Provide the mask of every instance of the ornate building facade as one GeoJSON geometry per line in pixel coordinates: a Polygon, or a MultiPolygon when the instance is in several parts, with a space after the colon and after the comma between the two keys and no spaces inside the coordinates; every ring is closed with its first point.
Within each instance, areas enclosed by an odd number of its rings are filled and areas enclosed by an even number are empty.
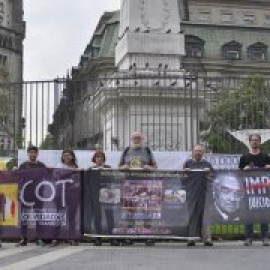
{"type": "Polygon", "coordinates": [[[105,149],[121,149],[128,144],[130,135],[135,130],[140,130],[146,135],[147,143],[156,150],[189,150],[192,145],[200,140],[200,118],[209,106],[209,100],[213,99],[216,86],[217,78],[223,78],[222,88],[235,87],[235,77],[244,78],[256,72],[270,79],[270,2],[265,0],[256,1],[210,0],[122,0],[120,11],[108,12],[103,15],[77,67],[73,68],[69,84],[65,92],[71,96],[62,101],[55,114],[51,130],[56,146],[71,146],[85,148],[93,148],[96,143],[102,144],[105,149]],[[77,85],[78,80],[84,80],[88,83],[77,85]],[[66,117],[68,108],[72,120],[66,117]],[[77,91],[70,90],[76,85],[77,91]]]}
{"type": "Polygon", "coordinates": [[[13,84],[15,83],[22,82],[23,72],[23,42],[25,35],[25,23],[23,20],[23,0],[0,0],[0,148],[1,152],[15,149],[21,137],[21,133],[22,97],[23,99],[22,90],[22,84],[13,84]]]}

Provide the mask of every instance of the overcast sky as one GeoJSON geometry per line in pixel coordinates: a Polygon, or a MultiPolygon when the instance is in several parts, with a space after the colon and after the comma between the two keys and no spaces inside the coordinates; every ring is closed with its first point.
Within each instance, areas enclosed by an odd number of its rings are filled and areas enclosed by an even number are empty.
{"type": "Polygon", "coordinates": [[[56,77],[65,75],[67,71],[78,64],[80,57],[91,38],[100,17],[104,11],[109,11],[119,9],[120,5],[120,0],[24,0],[24,18],[26,22],[26,38],[24,42],[24,80],[33,80],[52,79],[56,77]]]}

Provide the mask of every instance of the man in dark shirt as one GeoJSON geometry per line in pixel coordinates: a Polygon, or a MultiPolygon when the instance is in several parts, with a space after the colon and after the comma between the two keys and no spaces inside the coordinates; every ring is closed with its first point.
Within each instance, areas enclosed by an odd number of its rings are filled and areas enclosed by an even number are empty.
{"type": "MultiPolygon", "coordinates": [[[[203,158],[205,150],[202,145],[199,144],[194,146],[193,153],[193,157],[185,162],[183,166],[183,170],[202,170],[206,172],[204,176],[200,173],[195,177],[198,177],[196,185],[191,187],[196,194],[198,199],[196,204],[194,204],[194,200],[190,200],[191,202],[190,206],[189,206],[191,213],[196,213],[190,217],[189,226],[189,233],[193,234],[196,229],[193,224],[199,224],[202,237],[205,246],[213,246],[209,227],[203,224],[204,222],[204,206],[206,195],[208,179],[207,173],[213,171],[213,167],[208,161],[203,158]]],[[[188,241],[187,246],[195,246],[195,241],[191,240],[193,241],[188,241]]]]}
{"type": "MultiPolygon", "coordinates": [[[[250,151],[248,154],[244,155],[240,158],[239,169],[244,170],[254,169],[259,168],[270,168],[270,159],[269,155],[260,151],[261,137],[259,134],[251,134],[249,137],[250,151]]],[[[246,240],[244,243],[245,246],[250,246],[252,245],[253,235],[253,224],[247,224],[246,227],[246,240]]],[[[268,237],[268,224],[261,224],[261,230],[263,246],[269,246],[268,237]]]]}
{"type": "MultiPolygon", "coordinates": [[[[46,168],[45,164],[39,161],[38,162],[38,157],[39,151],[37,147],[33,146],[29,146],[27,149],[28,159],[29,160],[23,163],[19,166],[19,170],[29,169],[42,168],[46,168]]],[[[17,246],[26,246],[27,244],[27,225],[21,224],[21,239],[17,246]]],[[[37,240],[37,245],[39,245],[44,246],[44,242],[40,239],[37,240]]]]}

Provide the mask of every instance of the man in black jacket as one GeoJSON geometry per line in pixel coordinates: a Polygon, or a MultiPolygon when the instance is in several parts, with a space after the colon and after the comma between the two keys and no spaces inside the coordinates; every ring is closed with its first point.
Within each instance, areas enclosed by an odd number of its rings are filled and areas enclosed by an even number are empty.
{"type": "MultiPolygon", "coordinates": [[[[244,155],[240,158],[239,169],[246,170],[254,169],[259,168],[270,168],[270,159],[269,155],[260,151],[261,137],[259,134],[251,134],[249,137],[250,151],[248,154],[244,155]]],[[[253,224],[247,224],[246,227],[246,240],[244,243],[245,246],[250,246],[252,245],[253,235],[253,224]]],[[[261,228],[262,240],[263,246],[269,246],[268,237],[268,224],[263,223],[261,224],[261,228]]]]}
{"type": "MultiPolygon", "coordinates": [[[[20,165],[19,170],[31,169],[40,168],[46,168],[45,164],[39,161],[38,162],[38,157],[39,151],[37,147],[33,146],[29,146],[27,150],[28,157],[28,161],[25,162],[20,165]]],[[[27,244],[27,225],[21,223],[21,239],[17,245],[18,246],[26,246],[27,244]]],[[[45,245],[43,241],[40,239],[38,239],[36,243],[37,243],[37,245],[43,246],[45,245]]],[[[38,229],[38,224],[37,226],[37,231],[38,229]]]]}

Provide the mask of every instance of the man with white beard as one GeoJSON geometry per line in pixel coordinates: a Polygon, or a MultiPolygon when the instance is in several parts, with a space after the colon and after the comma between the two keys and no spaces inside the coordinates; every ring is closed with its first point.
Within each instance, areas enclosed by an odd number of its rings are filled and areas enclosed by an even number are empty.
{"type": "MultiPolygon", "coordinates": [[[[152,152],[149,147],[143,145],[143,141],[144,139],[143,135],[139,132],[134,132],[131,137],[131,146],[126,148],[123,153],[120,159],[119,168],[119,169],[124,170],[130,170],[128,169],[135,170],[146,170],[148,171],[152,169],[156,169],[157,168],[157,164],[152,152]]],[[[147,240],[146,241],[146,245],[150,246],[154,245],[154,241],[149,239],[147,240]]],[[[125,240],[126,244],[132,244],[132,241],[129,240],[125,240]]]]}
{"type": "Polygon", "coordinates": [[[152,152],[149,147],[143,145],[143,141],[144,139],[143,135],[139,132],[134,132],[131,137],[131,146],[126,148],[123,153],[120,160],[119,168],[123,170],[132,169],[136,169],[149,170],[157,168],[157,164],[153,155],[152,152]]]}

